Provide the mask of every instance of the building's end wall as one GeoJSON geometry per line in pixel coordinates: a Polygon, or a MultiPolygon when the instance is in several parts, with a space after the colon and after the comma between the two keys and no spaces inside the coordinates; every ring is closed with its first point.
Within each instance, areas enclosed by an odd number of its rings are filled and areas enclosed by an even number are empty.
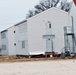
{"type": "Polygon", "coordinates": [[[1,55],[5,56],[3,55],[9,55],[8,50],[8,31],[7,30],[2,32],[1,33],[1,55]]]}
{"type": "Polygon", "coordinates": [[[15,26],[14,26],[8,29],[8,52],[9,50],[8,54],[9,53],[8,55],[16,55],[16,47],[15,34],[15,26]]]}
{"type": "Polygon", "coordinates": [[[42,35],[46,35],[46,24],[49,20],[51,22],[52,28],[52,34],[56,35],[55,36],[55,39],[53,39],[53,47],[55,48],[53,48],[55,52],[60,52],[63,47],[64,49],[64,26],[68,26],[69,25],[68,20],[69,22],[68,13],[62,11],[57,9],[52,9],[54,8],[50,9],[39,14],[29,19],[28,20],[28,43],[29,53],[35,53],[33,52],[37,53],[41,53],[41,52],[45,53],[46,51],[46,39],[41,38],[44,36],[42,35]]]}

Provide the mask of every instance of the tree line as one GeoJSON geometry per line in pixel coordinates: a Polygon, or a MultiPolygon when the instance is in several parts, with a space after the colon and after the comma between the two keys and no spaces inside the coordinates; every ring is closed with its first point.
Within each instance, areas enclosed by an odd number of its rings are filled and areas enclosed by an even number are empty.
{"type": "Polygon", "coordinates": [[[41,2],[40,0],[38,4],[34,6],[34,9],[28,11],[28,13],[26,15],[26,19],[31,17],[46,10],[52,7],[55,7],[59,9],[63,10],[67,12],[69,12],[72,4],[71,2],[68,2],[68,0],[41,0],[41,2]]]}

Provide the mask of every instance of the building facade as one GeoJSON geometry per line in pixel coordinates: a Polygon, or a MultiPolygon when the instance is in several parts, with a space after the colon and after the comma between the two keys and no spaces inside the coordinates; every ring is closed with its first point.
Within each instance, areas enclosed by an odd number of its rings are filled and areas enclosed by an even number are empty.
{"type": "Polygon", "coordinates": [[[65,27],[70,25],[70,21],[71,17],[69,16],[67,12],[63,11],[53,7],[53,8],[47,10],[39,14],[28,19],[27,20],[20,23],[16,25],[15,24],[16,30],[16,44],[17,54],[20,55],[30,55],[45,54],[47,51],[48,53],[52,52],[56,52],[60,53],[65,47],[64,34],[64,27],[65,27]],[[25,47],[23,49],[23,45],[24,43],[25,47]]]}
{"type": "Polygon", "coordinates": [[[69,13],[59,9],[53,7],[47,10],[32,17],[28,19],[18,23],[15,25],[5,30],[0,32],[0,55],[36,55],[48,53],[52,52],[56,52],[60,53],[68,50],[71,52],[69,53],[76,53],[76,13],[75,15],[76,11],[76,8],[74,2],[71,8],[69,13]]]}
{"type": "Polygon", "coordinates": [[[1,47],[0,55],[16,55],[16,48],[15,35],[15,27],[13,27],[15,26],[11,27],[5,30],[0,33],[1,35],[1,42],[0,40],[1,44],[0,43],[1,47]]]}
{"type": "Polygon", "coordinates": [[[15,25],[16,32],[15,36],[16,40],[16,55],[29,55],[28,48],[28,36],[27,25],[27,21],[25,21],[27,20],[23,21],[15,25]]]}
{"type": "Polygon", "coordinates": [[[45,52],[43,53],[48,52],[53,52],[51,51],[57,52],[61,52],[61,50],[65,47],[64,42],[64,28],[65,26],[69,26],[69,20],[70,16],[67,15],[69,14],[65,12],[56,8],[52,8],[50,9],[49,9],[33,17],[28,19],[27,21],[28,27],[28,41],[29,49],[30,53],[35,53],[33,52],[37,53],[40,52],[38,53],[45,52]]]}

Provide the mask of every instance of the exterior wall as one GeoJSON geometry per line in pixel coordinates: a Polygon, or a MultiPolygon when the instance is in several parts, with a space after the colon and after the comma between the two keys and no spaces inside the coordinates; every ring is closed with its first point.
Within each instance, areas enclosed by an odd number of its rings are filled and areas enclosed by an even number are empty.
{"type": "Polygon", "coordinates": [[[3,32],[1,32],[1,37],[2,37],[2,33],[5,33],[5,37],[6,38],[1,38],[1,55],[8,55],[8,31],[7,30],[3,32]],[[6,47],[5,51],[2,47],[2,45],[5,45],[6,47]]]}
{"type": "MultiPolygon", "coordinates": [[[[8,29],[1,32],[1,42],[0,40],[1,44],[1,49],[0,54],[3,55],[16,55],[16,47],[14,46],[15,40],[15,35],[14,30],[15,32],[15,27],[14,26],[9,28],[8,29]],[[2,45],[7,47],[6,48],[5,51],[2,46],[2,45]],[[2,37],[5,33],[5,37],[6,38],[2,37]]],[[[5,47],[4,46],[4,48],[5,48],[5,47]]]]}
{"type": "Polygon", "coordinates": [[[65,47],[64,42],[64,27],[66,26],[70,26],[68,25],[72,26],[71,16],[66,12],[58,9],[56,8],[52,8],[50,9],[49,9],[39,14],[28,19],[27,18],[27,22],[22,22],[10,28],[9,28],[5,31],[4,31],[6,35],[6,38],[5,39],[1,39],[1,47],[2,45],[6,45],[7,50],[6,48],[6,50],[1,50],[1,54],[4,55],[27,55],[31,54],[29,55],[40,54],[44,54],[46,52],[51,52],[53,48],[54,53],[55,52],[61,52],[61,50],[65,47]],[[55,37],[51,37],[48,35],[55,35],[55,37]],[[49,38],[47,36],[46,38],[42,37],[45,35],[50,37],[49,38]],[[51,28],[49,28],[49,24],[48,23],[52,24],[51,25],[51,28]],[[50,38],[50,42],[48,39],[50,38]],[[50,43],[49,45],[47,44],[50,43]],[[15,34],[14,32],[15,30],[15,34]]]}
{"type": "Polygon", "coordinates": [[[1,32],[0,34],[0,56],[1,54],[1,32]]]}
{"type": "Polygon", "coordinates": [[[9,50],[8,54],[9,53],[8,55],[16,55],[16,47],[15,43],[16,45],[15,36],[15,27],[14,26],[8,29],[8,49],[9,47],[8,52],[9,50]]]}
{"type": "Polygon", "coordinates": [[[45,53],[47,51],[46,48],[46,39],[43,39],[43,35],[46,35],[46,25],[48,24],[45,24],[49,21],[50,21],[52,30],[52,34],[56,35],[55,36],[55,39],[53,39],[53,48],[55,52],[61,52],[61,50],[64,46],[64,26],[68,26],[69,24],[68,20],[69,21],[68,15],[69,14],[61,10],[54,8],[50,8],[52,9],[49,9],[39,14],[28,19],[27,23],[28,27],[28,42],[29,54],[36,54],[40,53],[38,54],[45,53]]]}
{"type": "Polygon", "coordinates": [[[15,26],[16,30],[16,54],[19,55],[28,55],[28,43],[27,30],[27,22],[23,22],[25,23],[20,23],[20,24],[15,26]],[[22,41],[24,41],[23,45],[24,43],[24,45],[23,49],[22,47],[22,41]]]}
{"type": "MultiPolygon", "coordinates": [[[[73,4],[71,8],[70,13],[70,14],[73,18],[73,24],[74,28],[75,40],[75,53],[76,51],[76,7],[74,3],[73,4]]],[[[72,22],[72,19],[71,20],[72,22]]]]}

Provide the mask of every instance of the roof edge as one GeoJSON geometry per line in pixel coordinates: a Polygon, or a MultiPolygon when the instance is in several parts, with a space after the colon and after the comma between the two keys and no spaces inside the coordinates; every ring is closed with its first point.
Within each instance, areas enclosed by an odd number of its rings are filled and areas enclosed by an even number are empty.
{"type": "Polygon", "coordinates": [[[24,20],[14,25],[15,26],[17,26],[25,22],[27,22],[27,20],[24,20]]]}
{"type": "Polygon", "coordinates": [[[58,11],[61,12],[68,14],[69,13],[65,11],[55,7],[50,7],[52,8],[47,9],[44,11],[32,16],[33,17],[28,18],[27,20],[28,20],[38,15],[46,12],[53,9],[58,11]]]}

